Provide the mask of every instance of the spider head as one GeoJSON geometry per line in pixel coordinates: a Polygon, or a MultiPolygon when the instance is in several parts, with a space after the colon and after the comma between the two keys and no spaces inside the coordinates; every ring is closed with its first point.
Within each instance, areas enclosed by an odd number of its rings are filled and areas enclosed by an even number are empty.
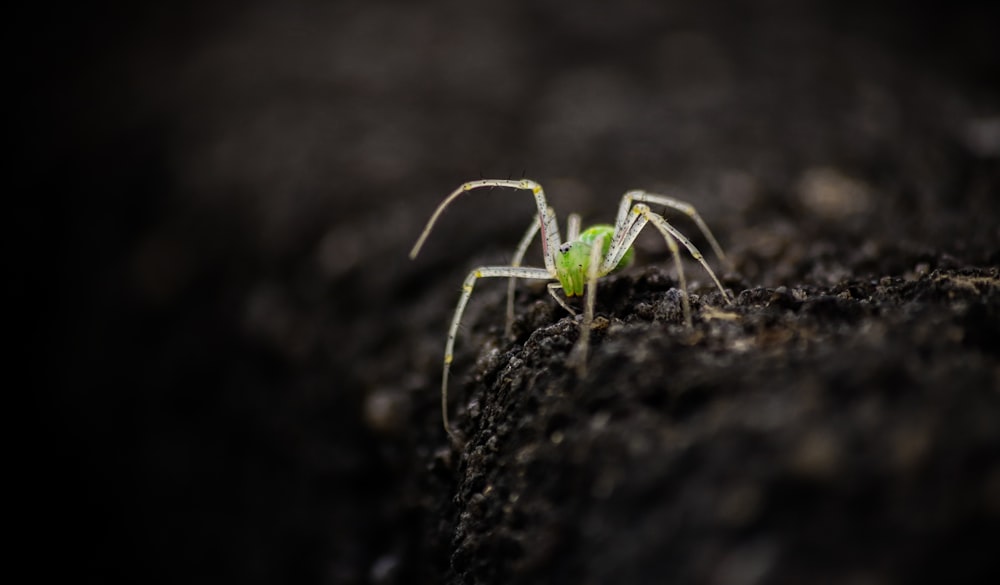
{"type": "Polygon", "coordinates": [[[578,240],[573,242],[567,242],[561,245],[555,255],[555,261],[556,275],[567,297],[582,295],[587,278],[587,272],[590,262],[591,244],[578,240]]]}

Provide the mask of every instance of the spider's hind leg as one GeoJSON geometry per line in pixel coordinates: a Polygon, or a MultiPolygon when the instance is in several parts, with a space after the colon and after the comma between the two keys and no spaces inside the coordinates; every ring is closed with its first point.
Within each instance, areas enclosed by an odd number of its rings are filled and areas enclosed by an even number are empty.
{"type": "MultiPolygon", "coordinates": [[[[661,233],[667,241],[669,247],[671,237],[681,243],[695,260],[700,263],[720,292],[727,304],[731,304],[735,301],[730,294],[722,285],[715,273],[708,264],[699,250],[681,233],[661,216],[655,213],[651,212],[647,206],[643,205],[645,209],[642,213],[661,233]]],[[[673,250],[676,246],[675,242],[671,248],[673,250]]],[[[679,257],[675,256],[675,258],[679,263],[679,257]]]]}
{"type": "Polygon", "coordinates": [[[660,230],[662,233],[674,260],[678,278],[678,288],[680,293],[682,308],[682,312],[685,324],[689,329],[693,327],[691,314],[690,301],[687,289],[686,277],[683,268],[683,264],[678,246],[676,240],[668,232],[660,230]]]}
{"type": "Polygon", "coordinates": [[[656,205],[662,205],[678,211],[689,217],[696,225],[713,250],[718,259],[729,269],[733,269],[732,263],[725,254],[715,237],[694,206],[687,202],[668,196],[639,190],[627,192],[622,198],[618,214],[619,221],[623,219],[634,202],[638,202],[656,205]]]}
{"type": "Polygon", "coordinates": [[[471,271],[466,278],[448,332],[442,368],[441,409],[444,429],[453,442],[457,444],[462,443],[450,427],[448,415],[448,381],[450,368],[454,355],[454,345],[465,308],[471,296],[477,281],[482,278],[499,277],[533,279],[547,280],[552,277],[547,270],[539,268],[508,266],[484,266],[471,271]]]}

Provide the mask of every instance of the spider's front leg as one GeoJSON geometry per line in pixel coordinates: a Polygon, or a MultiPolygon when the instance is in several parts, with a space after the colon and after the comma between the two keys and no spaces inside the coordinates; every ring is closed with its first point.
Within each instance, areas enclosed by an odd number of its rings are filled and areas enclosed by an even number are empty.
{"type": "MultiPolygon", "coordinates": [[[[521,265],[527,250],[539,229],[541,221],[537,215],[522,238],[511,260],[511,266],[517,267],[521,265]]],[[[509,339],[512,335],[512,328],[514,316],[514,298],[516,278],[511,277],[508,286],[505,328],[505,336],[509,339]]],[[[566,242],[572,242],[580,238],[581,218],[579,214],[573,213],[568,216],[567,223],[566,242]]],[[[577,314],[575,310],[556,294],[555,290],[563,287],[558,283],[549,283],[548,292],[557,303],[572,315],[577,314]]],[[[548,211],[551,216],[555,217],[554,210],[549,206],[548,211]]]]}
{"type": "MultiPolygon", "coordinates": [[[[472,271],[467,277],[450,327],[446,345],[442,377],[442,414],[446,431],[453,441],[457,441],[449,426],[447,412],[447,380],[453,353],[454,342],[463,312],[471,294],[476,280],[485,277],[527,278],[551,280],[555,275],[555,254],[561,244],[554,211],[548,206],[541,185],[533,181],[525,179],[517,180],[483,179],[462,184],[439,204],[410,252],[411,260],[417,256],[437,220],[448,205],[462,194],[475,189],[490,187],[503,187],[531,191],[537,208],[537,229],[541,231],[545,269],[508,266],[483,267],[472,271]]],[[[516,255],[519,264],[536,230],[533,226],[523,238],[516,255]]],[[[508,308],[508,315],[512,314],[512,308],[508,308]]],[[[508,317],[508,327],[512,318],[508,317]]]]}
{"type": "Polygon", "coordinates": [[[448,399],[447,395],[450,366],[453,360],[454,344],[464,311],[473,291],[476,281],[481,278],[500,277],[550,280],[552,276],[547,270],[539,268],[510,266],[487,266],[474,269],[467,276],[462,287],[462,293],[460,297],[450,326],[446,343],[442,372],[441,406],[444,429],[453,442],[457,444],[461,441],[454,435],[449,424],[448,411],[448,399]]]}
{"type": "Polygon", "coordinates": [[[554,273],[554,255],[561,244],[558,231],[555,213],[547,204],[542,186],[536,182],[526,179],[517,180],[483,179],[464,183],[445,198],[432,215],[410,253],[410,258],[414,259],[418,254],[437,220],[449,204],[461,195],[472,190],[489,187],[504,187],[531,191],[536,204],[543,244],[543,250],[545,266],[550,273],[554,273]]]}

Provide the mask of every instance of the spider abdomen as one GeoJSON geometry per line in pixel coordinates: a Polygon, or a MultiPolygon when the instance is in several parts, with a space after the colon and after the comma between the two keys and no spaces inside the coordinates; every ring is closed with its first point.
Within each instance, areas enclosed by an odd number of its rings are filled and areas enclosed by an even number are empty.
{"type": "MultiPolygon", "coordinates": [[[[600,224],[591,227],[581,232],[579,239],[590,246],[600,236],[604,236],[603,248],[601,252],[602,258],[606,256],[609,252],[614,234],[614,226],[606,224],[600,224]]],[[[632,264],[634,257],[634,251],[632,247],[629,247],[619,262],[611,271],[612,273],[622,270],[632,264]]]]}

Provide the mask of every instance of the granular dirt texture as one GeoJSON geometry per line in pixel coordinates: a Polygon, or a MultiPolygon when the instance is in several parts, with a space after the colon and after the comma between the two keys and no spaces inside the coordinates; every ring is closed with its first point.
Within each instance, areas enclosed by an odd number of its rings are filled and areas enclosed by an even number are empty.
{"type": "Polygon", "coordinates": [[[919,275],[788,289],[743,288],[731,306],[715,292],[696,300],[699,318],[693,331],[680,326],[678,296],[669,289],[670,279],[657,269],[611,280],[598,297],[606,325],[597,336],[589,374],[581,380],[564,363],[578,331],[572,319],[526,324],[518,342],[484,360],[469,411],[460,419],[469,440],[455,466],[458,491],[451,509],[455,582],[500,583],[799,582],[967,582],[996,569],[997,460],[1000,455],[998,353],[1000,279],[996,268],[933,268],[919,275]]]}

